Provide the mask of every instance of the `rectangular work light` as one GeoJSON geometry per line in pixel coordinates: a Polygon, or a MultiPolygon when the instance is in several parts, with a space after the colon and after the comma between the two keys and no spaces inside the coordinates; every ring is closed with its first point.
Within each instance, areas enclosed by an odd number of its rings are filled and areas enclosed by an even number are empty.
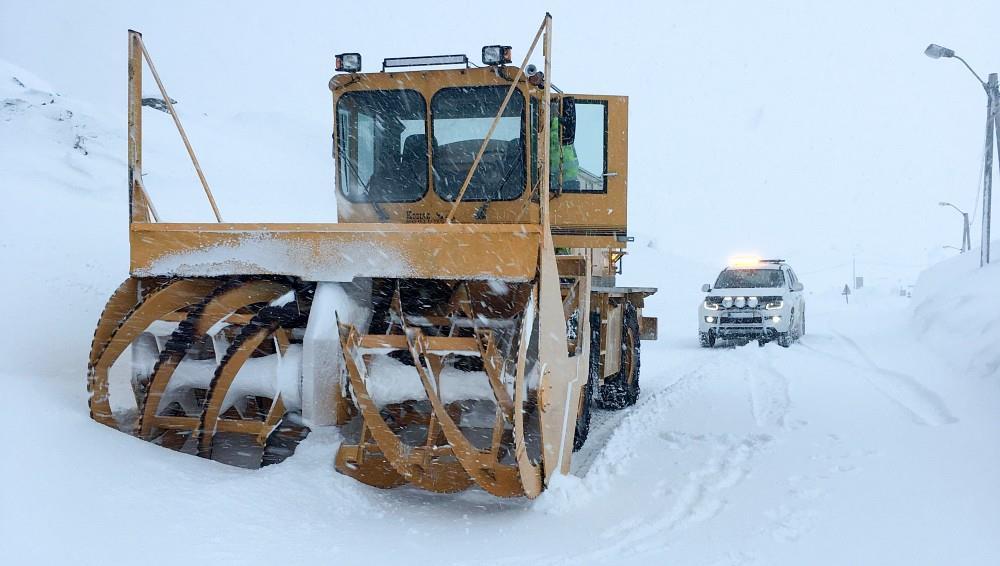
{"type": "Polygon", "coordinates": [[[491,45],[482,47],[482,62],[486,65],[491,65],[489,66],[508,64],[512,62],[512,46],[491,45]]]}
{"type": "Polygon", "coordinates": [[[468,61],[467,55],[462,54],[457,55],[422,56],[410,57],[385,58],[383,62],[383,70],[390,68],[422,66],[450,65],[455,64],[467,65],[468,61]]]}
{"type": "Polygon", "coordinates": [[[336,71],[341,72],[348,72],[353,73],[360,72],[362,67],[362,56],[358,53],[344,53],[336,55],[336,71]]]}

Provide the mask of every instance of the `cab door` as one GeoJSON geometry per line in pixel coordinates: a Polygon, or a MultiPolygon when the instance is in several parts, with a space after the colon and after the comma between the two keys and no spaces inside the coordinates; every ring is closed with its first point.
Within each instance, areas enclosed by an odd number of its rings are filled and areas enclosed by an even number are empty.
{"type": "Polygon", "coordinates": [[[624,247],[627,237],[628,97],[619,96],[563,94],[561,100],[571,97],[576,101],[575,138],[573,145],[579,164],[574,180],[562,175],[559,182],[552,182],[551,199],[552,230],[556,247],[624,247]]]}

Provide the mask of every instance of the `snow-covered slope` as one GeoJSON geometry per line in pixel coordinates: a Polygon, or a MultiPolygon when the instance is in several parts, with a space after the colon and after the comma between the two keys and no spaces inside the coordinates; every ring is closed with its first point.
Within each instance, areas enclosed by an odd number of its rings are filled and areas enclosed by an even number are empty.
{"type": "MultiPolygon", "coordinates": [[[[936,265],[921,274],[913,293],[914,307],[914,323],[924,339],[938,352],[952,362],[958,371],[971,376],[988,377],[994,380],[1000,377],[1000,258],[994,258],[994,262],[980,269],[980,255],[977,249],[936,265]]],[[[997,250],[998,242],[992,246],[997,250]]]]}
{"type": "Polygon", "coordinates": [[[4,277],[0,278],[0,294],[6,298],[5,370],[55,373],[71,368],[92,337],[79,329],[92,325],[102,299],[127,273],[127,204],[122,198],[126,184],[123,133],[113,120],[85,104],[63,97],[52,87],[25,70],[0,60],[0,169],[3,205],[0,209],[0,262],[4,267],[4,277]]]}
{"type": "MultiPolygon", "coordinates": [[[[0,58],[0,175],[4,206],[0,208],[0,261],[10,275],[0,279],[1,296],[17,298],[6,307],[8,316],[19,323],[7,342],[12,351],[35,354],[11,359],[14,368],[51,371],[63,364],[79,364],[79,352],[90,342],[91,332],[79,330],[92,326],[110,292],[128,275],[126,142],[124,108],[111,113],[66,96],[28,71],[0,58]],[[45,352],[47,344],[61,344],[58,353],[45,352]]],[[[227,221],[336,221],[330,155],[329,128],[278,112],[239,113],[221,118],[198,112],[198,105],[182,100],[177,107],[227,221]]],[[[146,108],[144,114],[144,181],[164,221],[212,220],[210,208],[169,115],[146,108]]]]}

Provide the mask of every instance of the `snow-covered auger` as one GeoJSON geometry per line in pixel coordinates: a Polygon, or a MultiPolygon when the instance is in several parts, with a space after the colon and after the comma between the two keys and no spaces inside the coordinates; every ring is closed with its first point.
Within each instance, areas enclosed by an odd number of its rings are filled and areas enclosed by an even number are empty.
{"type": "Polygon", "coordinates": [[[569,473],[572,453],[586,441],[592,404],[615,410],[634,404],[639,392],[639,339],[655,339],[656,320],[642,316],[643,299],[656,289],[614,287],[626,243],[627,98],[554,93],[550,80],[551,17],[546,15],[520,67],[511,66],[509,46],[487,46],[483,51],[484,67],[472,68],[465,56],[387,58],[380,73],[361,73],[360,54],[338,55],[338,74],[331,79],[339,222],[327,224],[225,224],[186,135],[138,32],[129,32],[129,152],[131,275],[112,296],[97,325],[89,362],[90,410],[95,420],[165,446],[232,464],[254,467],[282,461],[313,428],[339,424],[344,438],[334,461],[337,471],[382,489],[407,484],[438,492],[460,491],[474,484],[497,496],[538,496],[554,473],[569,473]],[[215,212],[217,223],[161,222],[142,180],[141,121],[143,59],[147,62],[215,212]],[[544,72],[526,65],[539,40],[543,41],[544,72]],[[401,72],[398,68],[431,65],[447,68],[401,72]],[[111,390],[120,380],[126,395],[111,390]]]}

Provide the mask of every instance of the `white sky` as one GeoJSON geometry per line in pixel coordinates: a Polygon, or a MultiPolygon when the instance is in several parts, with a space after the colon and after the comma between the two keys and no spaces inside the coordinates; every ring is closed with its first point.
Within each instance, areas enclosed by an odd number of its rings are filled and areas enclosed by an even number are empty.
{"type": "MultiPolygon", "coordinates": [[[[982,74],[1000,70],[997,31],[1000,24],[1000,2],[676,2],[624,3],[548,2],[554,18],[554,81],[566,92],[620,94],[630,96],[630,232],[655,239],[659,248],[712,265],[739,251],[789,258],[806,281],[841,282],[849,274],[852,251],[858,254],[859,271],[873,278],[906,282],[932,258],[941,257],[943,244],[959,245],[961,224],[958,214],[936,204],[946,199],[970,211],[974,208],[982,148],[985,94],[958,61],[926,59],[921,52],[930,41],[952,47],[982,74]]],[[[361,51],[366,71],[377,70],[383,57],[464,52],[477,61],[482,44],[512,44],[515,62],[521,59],[544,12],[539,2],[507,2],[485,9],[480,3],[348,2],[325,3],[173,2],[135,6],[131,3],[23,2],[0,0],[0,56],[36,73],[64,93],[124,115],[126,29],[141,30],[174,99],[210,114],[276,111],[304,118],[319,130],[330,130],[331,110],[328,86],[335,52],[361,51]]],[[[978,244],[978,217],[972,238],[978,244]]]]}

